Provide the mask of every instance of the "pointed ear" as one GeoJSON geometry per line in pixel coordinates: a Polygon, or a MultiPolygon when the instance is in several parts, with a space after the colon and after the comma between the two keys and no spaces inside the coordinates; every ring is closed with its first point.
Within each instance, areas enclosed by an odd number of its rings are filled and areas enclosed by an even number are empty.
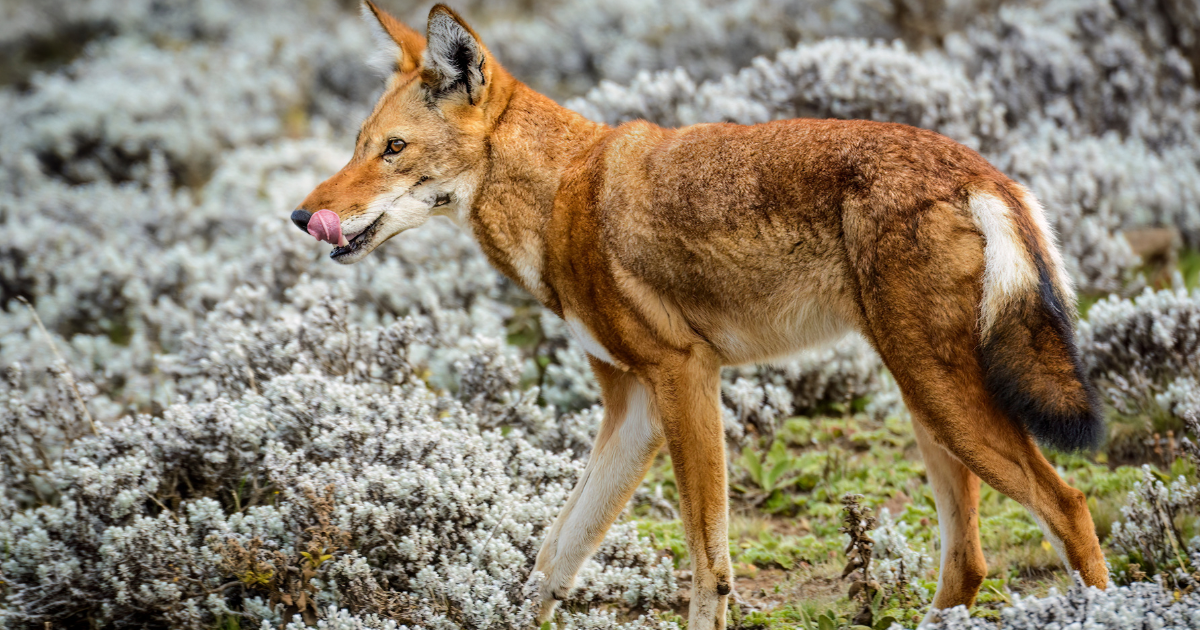
{"type": "Polygon", "coordinates": [[[455,11],[440,3],[431,10],[427,30],[428,43],[422,69],[422,78],[430,88],[434,96],[439,99],[460,93],[464,94],[469,104],[476,105],[482,101],[483,93],[491,68],[487,67],[488,53],[476,34],[455,11]]]}
{"type": "Polygon", "coordinates": [[[418,32],[412,29],[368,0],[364,0],[362,7],[362,17],[370,29],[378,47],[378,51],[369,61],[370,65],[378,70],[387,77],[396,72],[405,73],[413,71],[421,65],[421,58],[426,46],[425,38],[418,32]]]}

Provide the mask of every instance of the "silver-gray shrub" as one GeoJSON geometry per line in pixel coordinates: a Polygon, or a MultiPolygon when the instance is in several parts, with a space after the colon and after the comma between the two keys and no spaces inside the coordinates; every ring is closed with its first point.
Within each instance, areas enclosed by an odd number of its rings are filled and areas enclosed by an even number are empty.
{"type": "MultiPolygon", "coordinates": [[[[144,181],[145,163],[155,151],[166,157],[176,178],[190,184],[202,183],[215,166],[220,153],[233,147],[261,143],[287,134],[306,133],[309,119],[317,117],[348,130],[365,111],[365,103],[380,86],[359,61],[370,49],[361,24],[331,3],[317,3],[300,12],[290,3],[268,0],[249,2],[161,3],[90,0],[67,5],[64,15],[51,16],[49,25],[94,24],[119,36],[97,37],[69,66],[52,73],[35,73],[21,98],[4,98],[8,128],[0,142],[4,159],[36,157],[44,171],[76,183],[103,179],[144,181]]],[[[32,3],[17,3],[16,12],[28,14],[34,23],[47,9],[32,3]]]]}
{"type": "Polygon", "coordinates": [[[938,620],[920,626],[934,630],[1043,630],[1047,628],[1076,628],[1080,630],[1143,630],[1149,628],[1168,628],[1191,629],[1200,628],[1200,593],[1193,592],[1177,597],[1159,584],[1140,583],[1122,587],[1111,586],[1104,592],[1093,587],[1075,588],[1061,595],[1055,589],[1045,598],[1025,598],[1014,594],[1012,605],[1001,609],[999,622],[971,616],[966,608],[961,606],[941,612],[938,620]]]}
{"type": "Polygon", "coordinates": [[[868,411],[878,417],[899,413],[901,407],[885,377],[882,360],[860,335],[849,335],[826,347],[805,351],[790,359],[769,365],[725,369],[722,382],[722,395],[727,414],[736,420],[736,426],[752,426],[759,435],[771,436],[785,418],[800,415],[819,415],[825,413],[849,413],[855,402],[869,398],[868,411]]]}
{"type": "MultiPolygon", "coordinates": [[[[528,442],[521,420],[534,407],[517,392],[487,400],[484,417],[475,413],[481,389],[459,387],[466,400],[434,392],[412,373],[412,356],[429,340],[420,323],[408,318],[369,332],[355,331],[335,304],[325,297],[293,317],[286,310],[264,325],[217,318],[188,345],[197,371],[179,382],[180,401],[157,416],[133,414],[107,426],[98,436],[77,439],[41,476],[58,498],[42,508],[20,509],[5,501],[0,543],[8,552],[0,565],[5,581],[3,624],[13,627],[68,624],[85,619],[112,626],[209,627],[224,615],[244,614],[278,624],[281,608],[266,607],[267,594],[248,587],[229,569],[227,551],[234,543],[248,549],[256,537],[265,552],[297,556],[314,521],[313,496],[333,487],[331,524],[348,535],[349,547],[337,550],[318,576],[320,607],[347,606],[354,584],[372,583],[379,593],[409,601],[404,617],[421,628],[527,626],[535,610],[529,572],[543,531],[561,507],[583,464],[570,453],[554,454],[528,442]],[[292,324],[312,329],[270,352],[292,324]],[[243,611],[230,610],[230,595],[243,588],[243,611]],[[512,420],[509,432],[491,428],[495,416],[512,420]],[[216,395],[195,383],[215,382],[216,395]]],[[[662,606],[677,592],[670,560],[659,557],[630,525],[616,527],[583,573],[574,597],[582,601],[617,601],[637,607],[662,606]]],[[[503,366],[481,354],[462,367],[463,377],[509,383],[503,366]]],[[[396,614],[361,599],[349,602],[356,613],[396,614]]],[[[11,405],[0,417],[4,425],[13,421],[11,405]]]]}
{"type": "Polygon", "coordinates": [[[932,45],[996,3],[985,0],[951,0],[937,3],[917,0],[883,3],[842,0],[831,2],[764,0],[673,0],[651,3],[626,0],[599,3],[582,0],[555,2],[532,16],[506,17],[483,24],[479,30],[491,49],[517,77],[554,96],[569,96],[584,92],[603,80],[621,83],[634,79],[639,73],[681,68],[696,80],[718,79],[748,65],[757,56],[768,55],[802,41],[815,41],[831,37],[852,37],[867,40],[902,40],[919,46],[932,45]]]}
{"type": "MultiPolygon", "coordinates": [[[[279,210],[296,203],[296,192],[317,185],[323,173],[334,172],[343,156],[328,141],[316,138],[245,147],[225,153],[213,177],[201,190],[173,189],[165,159],[151,157],[146,185],[100,181],[73,186],[41,174],[35,165],[23,165],[13,173],[12,194],[0,195],[0,220],[12,236],[0,243],[0,271],[5,301],[22,294],[32,301],[80,380],[98,385],[102,394],[91,402],[96,416],[109,419],[126,407],[171,403],[158,361],[181,350],[186,335],[197,328],[236,289],[258,295],[241,306],[241,317],[262,319],[293,299],[308,300],[304,277],[342,282],[339,296],[358,323],[373,324],[413,311],[457,317],[460,306],[472,304],[464,322],[453,327],[499,336],[508,307],[496,301],[499,279],[466,234],[438,220],[421,232],[398,239],[365,266],[345,268],[329,264],[319,250],[296,233],[279,210]]],[[[39,375],[49,355],[27,312],[17,302],[10,302],[9,315],[0,320],[0,358],[6,366],[17,360],[29,364],[28,375],[39,375]]]]}
{"type": "Polygon", "coordinates": [[[893,519],[888,508],[883,508],[880,513],[878,527],[869,533],[875,543],[872,549],[872,556],[876,560],[873,570],[879,581],[889,592],[902,591],[915,600],[924,603],[930,603],[932,595],[919,581],[918,577],[933,567],[933,560],[921,550],[912,548],[908,540],[916,526],[893,519]]]}
{"type": "MultiPolygon", "coordinates": [[[[1121,509],[1122,519],[1112,525],[1111,545],[1141,567],[1141,571],[1178,589],[1196,590],[1200,583],[1200,536],[1185,540],[1179,528],[1180,519],[1200,513],[1200,483],[1180,475],[1165,483],[1147,464],[1143,469],[1143,476],[1130,493],[1128,503],[1121,509]]],[[[1194,377],[1183,377],[1174,381],[1157,399],[1161,407],[1183,420],[1186,429],[1195,437],[1200,437],[1200,380],[1194,377]]],[[[1192,464],[1194,471],[1200,471],[1200,446],[1184,435],[1181,441],[1182,451],[1192,464]]],[[[1133,579],[1129,574],[1124,579],[1133,579]]]]}
{"type": "MultiPolygon", "coordinates": [[[[1108,403],[1127,415],[1165,415],[1177,418],[1194,437],[1200,433],[1200,290],[1187,291],[1180,288],[1154,292],[1147,288],[1137,299],[1107,298],[1090,308],[1087,320],[1080,323],[1079,340],[1085,367],[1108,403]]],[[[1200,512],[1200,483],[1181,475],[1166,481],[1147,465],[1122,511],[1122,518],[1112,526],[1111,546],[1142,567],[1141,571],[1171,584],[1172,588],[1187,588],[1200,580],[1200,538],[1185,540],[1179,531],[1179,519],[1200,512]]],[[[1183,450],[1195,467],[1200,468],[1200,449],[1181,433],[1183,450]]],[[[1120,579],[1133,579],[1127,574],[1120,579]]]]}
{"type": "Polygon", "coordinates": [[[556,96],[583,93],[601,80],[627,82],[640,72],[680,68],[700,79],[718,78],[746,66],[754,57],[783,49],[803,39],[814,39],[835,34],[894,38],[898,31],[890,22],[892,7],[858,2],[815,3],[768,0],[736,0],[728,3],[709,0],[674,0],[658,3],[623,0],[602,3],[566,1],[533,18],[499,20],[484,27],[481,33],[502,62],[520,78],[556,96]]]}
{"type": "Polygon", "coordinates": [[[1086,371],[1106,400],[1122,413],[1131,414],[1150,410],[1173,383],[1180,379],[1195,379],[1200,376],[1200,290],[1177,289],[1147,290],[1133,300],[1112,296],[1093,305],[1086,320],[1080,322],[1078,340],[1086,371]]]}
{"type": "Polygon", "coordinates": [[[756,58],[750,66],[718,80],[698,82],[682,69],[638,75],[627,87],[604,81],[584,97],[566,102],[568,106],[588,117],[614,124],[641,117],[669,126],[719,121],[749,124],[784,118],[804,117],[863,118],[907,123],[940,130],[958,140],[977,145],[1004,132],[1002,110],[993,105],[989,92],[978,89],[960,68],[939,55],[911,53],[900,41],[888,44],[851,39],[832,39],[783,50],[772,60],[756,58]]]}

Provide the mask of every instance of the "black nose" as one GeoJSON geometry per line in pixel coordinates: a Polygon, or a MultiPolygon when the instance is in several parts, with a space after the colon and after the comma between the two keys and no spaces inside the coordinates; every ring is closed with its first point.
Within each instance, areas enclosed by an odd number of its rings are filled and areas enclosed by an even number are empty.
{"type": "Polygon", "coordinates": [[[291,221],[302,231],[307,232],[307,226],[312,215],[312,213],[298,209],[291,212],[291,221]]]}

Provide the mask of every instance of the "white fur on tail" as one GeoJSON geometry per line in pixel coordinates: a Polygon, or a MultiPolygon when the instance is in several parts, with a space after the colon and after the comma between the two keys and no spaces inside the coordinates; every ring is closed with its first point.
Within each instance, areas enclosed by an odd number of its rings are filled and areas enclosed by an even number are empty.
{"type": "Polygon", "coordinates": [[[1046,219],[1043,207],[1031,191],[1023,186],[1018,186],[1019,192],[1018,197],[1029,213],[1039,231],[1043,241],[1043,250],[1047,253],[1050,260],[1052,279],[1060,293],[1066,306],[1073,309],[1076,303],[1076,298],[1071,277],[1067,274],[1065,263],[1058,248],[1054,232],[1046,219]]]}
{"type": "Polygon", "coordinates": [[[1002,199],[992,194],[975,192],[969,195],[969,208],[977,226],[985,238],[985,264],[980,322],[982,338],[986,340],[997,319],[1015,299],[1037,290],[1038,276],[1030,255],[1018,232],[1012,216],[1012,211],[1002,199]]]}
{"type": "MultiPolygon", "coordinates": [[[[1019,235],[1013,216],[1014,210],[1000,198],[992,194],[975,192],[969,195],[969,207],[976,225],[985,237],[985,265],[980,323],[982,338],[986,340],[995,322],[1014,299],[1037,290],[1038,276],[1030,251],[1019,235]]],[[[1041,251],[1046,255],[1049,275],[1065,306],[1069,309],[1075,306],[1075,295],[1072,281],[1066,272],[1065,263],[1058,249],[1055,236],[1047,221],[1041,204],[1028,189],[1018,185],[1017,195],[1023,207],[1014,211],[1027,212],[1036,229],[1041,251]]]]}

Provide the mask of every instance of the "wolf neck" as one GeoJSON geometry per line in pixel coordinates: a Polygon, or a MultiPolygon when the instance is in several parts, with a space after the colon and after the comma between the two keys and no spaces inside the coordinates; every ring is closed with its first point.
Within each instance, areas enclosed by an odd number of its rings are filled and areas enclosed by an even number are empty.
{"type": "Polygon", "coordinates": [[[497,119],[490,137],[490,171],[481,182],[471,210],[470,223],[476,239],[494,267],[516,282],[553,310],[558,310],[555,291],[543,281],[544,236],[563,174],[608,131],[608,127],[588,120],[514,80],[510,100],[497,119]]]}

